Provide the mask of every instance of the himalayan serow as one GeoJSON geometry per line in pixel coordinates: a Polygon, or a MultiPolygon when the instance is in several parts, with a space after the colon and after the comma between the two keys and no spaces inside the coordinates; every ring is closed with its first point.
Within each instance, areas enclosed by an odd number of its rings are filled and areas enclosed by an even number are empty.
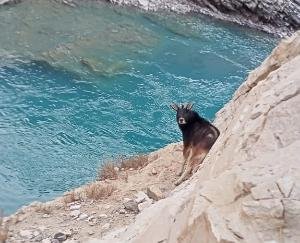
{"type": "Polygon", "coordinates": [[[219,136],[220,134],[219,130],[207,120],[203,118],[196,112],[192,110],[193,104],[189,103],[190,104],[184,105],[171,104],[171,108],[177,112],[176,119],[179,127],[182,132],[183,140],[183,152],[184,162],[182,165],[181,171],[179,174],[180,178],[175,182],[175,185],[178,185],[188,178],[190,174],[196,172],[199,167],[207,154],[219,136]]]}

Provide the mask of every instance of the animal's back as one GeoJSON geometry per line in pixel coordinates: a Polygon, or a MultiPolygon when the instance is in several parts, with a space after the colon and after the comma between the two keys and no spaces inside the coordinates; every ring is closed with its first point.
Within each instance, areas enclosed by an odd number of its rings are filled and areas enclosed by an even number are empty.
{"type": "Polygon", "coordinates": [[[198,123],[192,130],[190,141],[191,141],[191,145],[195,146],[196,145],[201,145],[202,148],[205,149],[209,150],[213,145],[219,136],[220,133],[218,129],[213,125],[207,121],[206,123],[198,123]]]}

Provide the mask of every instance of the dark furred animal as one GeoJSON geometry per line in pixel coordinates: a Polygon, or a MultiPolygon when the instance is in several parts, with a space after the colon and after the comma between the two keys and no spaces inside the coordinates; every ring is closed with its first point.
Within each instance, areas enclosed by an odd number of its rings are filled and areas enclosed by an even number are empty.
{"type": "Polygon", "coordinates": [[[173,109],[177,112],[176,119],[179,127],[182,132],[184,148],[183,149],[184,162],[180,173],[180,177],[175,183],[175,185],[178,185],[184,181],[191,173],[196,171],[215,142],[220,134],[219,130],[207,120],[203,118],[196,112],[191,109],[193,105],[189,103],[190,104],[178,106],[177,104],[172,104],[171,107],[173,109]]]}

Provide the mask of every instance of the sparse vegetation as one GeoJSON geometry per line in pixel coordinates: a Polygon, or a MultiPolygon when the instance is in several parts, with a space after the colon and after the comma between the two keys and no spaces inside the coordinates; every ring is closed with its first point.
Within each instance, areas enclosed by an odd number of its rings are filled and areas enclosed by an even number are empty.
{"type": "Polygon", "coordinates": [[[101,182],[93,182],[85,187],[85,191],[87,198],[91,199],[96,200],[104,199],[112,195],[112,194],[116,189],[113,185],[109,184],[105,184],[101,182]]]}
{"type": "Polygon", "coordinates": [[[65,204],[66,204],[76,201],[76,195],[74,190],[71,191],[66,193],[63,198],[65,204]]]}
{"type": "Polygon", "coordinates": [[[115,171],[116,163],[114,162],[107,162],[101,167],[98,173],[98,176],[99,180],[112,179],[114,179],[113,180],[118,178],[118,174],[116,170],[115,171]]]}
{"type": "Polygon", "coordinates": [[[1,210],[0,213],[0,243],[5,243],[8,237],[8,229],[5,225],[3,221],[3,214],[1,210]]]}
{"type": "Polygon", "coordinates": [[[126,170],[131,168],[136,169],[142,168],[146,166],[148,163],[148,155],[138,155],[136,156],[135,156],[127,158],[125,157],[121,158],[121,160],[120,167],[125,169],[126,170]]]}
{"type": "Polygon", "coordinates": [[[114,161],[110,161],[101,166],[101,167],[98,172],[98,178],[101,182],[101,180],[111,179],[113,180],[118,179],[118,169],[120,168],[124,170],[135,169],[139,169],[145,167],[149,162],[148,155],[139,155],[135,156],[129,157],[128,158],[124,156],[118,158],[114,161]]]}

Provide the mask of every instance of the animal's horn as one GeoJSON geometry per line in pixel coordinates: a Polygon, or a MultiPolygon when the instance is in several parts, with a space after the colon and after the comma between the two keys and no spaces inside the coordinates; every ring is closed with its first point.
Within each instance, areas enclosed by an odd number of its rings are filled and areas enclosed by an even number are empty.
{"type": "Polygon", "coordinates": [[[186,107],[187,110],[191,110],[194,104],[192,103],[188,103],[186,107]]]}
{"type": "Polygon", "coordinates": [[[176,111],[179,109],[178,105],[174,103],[173,103],[169,106],[176,111]]]}

